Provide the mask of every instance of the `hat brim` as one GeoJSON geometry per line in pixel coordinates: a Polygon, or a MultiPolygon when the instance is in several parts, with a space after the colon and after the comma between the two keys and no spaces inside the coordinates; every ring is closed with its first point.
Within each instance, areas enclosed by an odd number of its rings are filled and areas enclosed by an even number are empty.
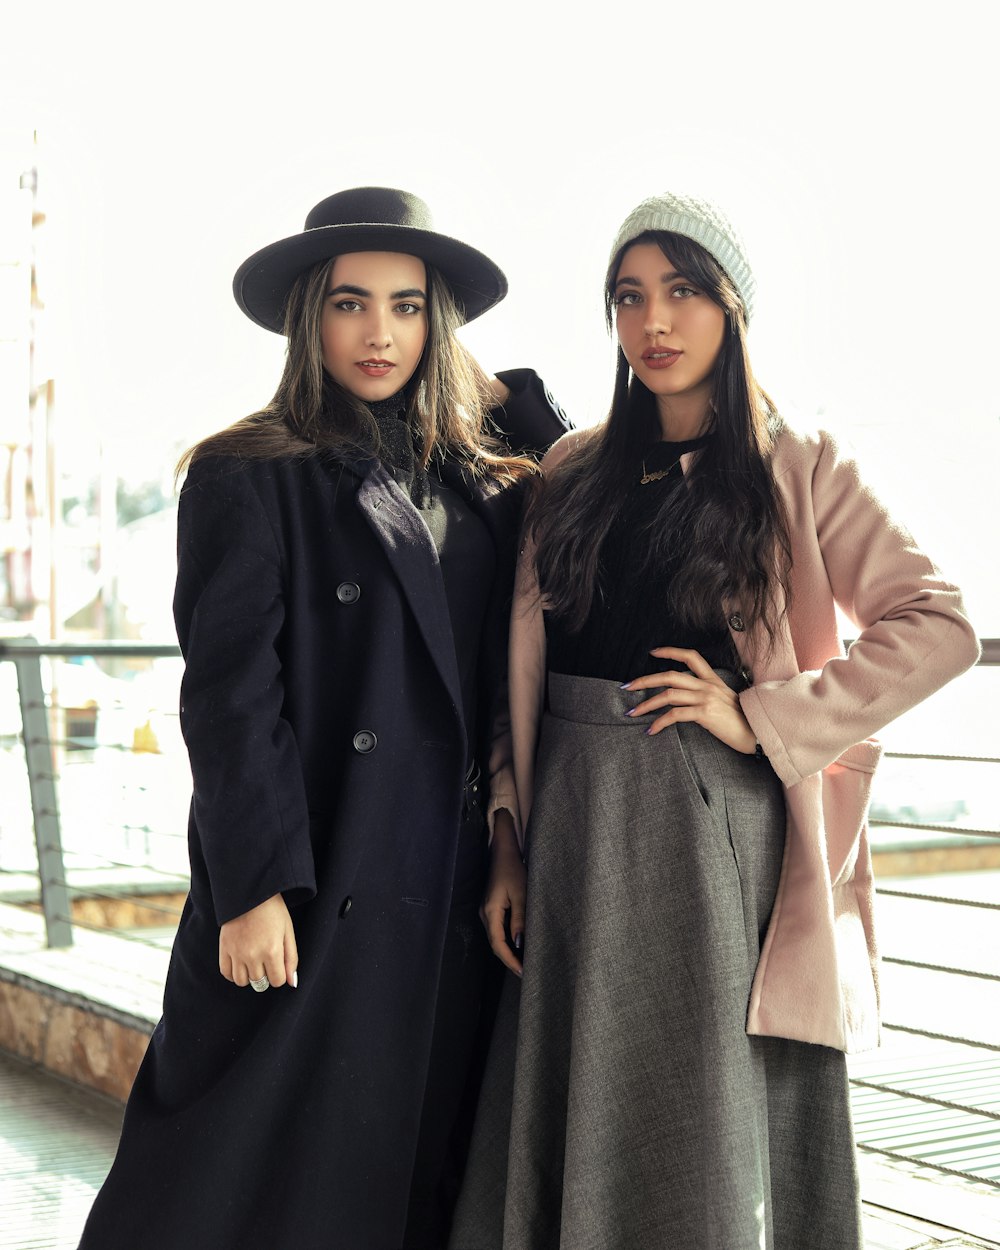
{"type": "Polygon", "coordinates": [[[449,236],[413,227],[375,223],[317,227],[273,243],[250,256],[238,269],[232,283],[236,301],[248,317],[262,327],[283,334],[286,299],[296,277],[316,263],[342,254],[361,251],[390,251],[411,254],[434,266],[447,281],[464,322],[470,322],[504,299],[508,289],[506,277],[496,264],[479,251],[449,236]]]}

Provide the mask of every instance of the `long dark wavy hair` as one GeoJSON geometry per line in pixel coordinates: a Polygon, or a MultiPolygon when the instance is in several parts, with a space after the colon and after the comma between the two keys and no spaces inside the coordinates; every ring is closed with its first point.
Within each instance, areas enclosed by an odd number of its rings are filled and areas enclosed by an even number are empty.
{"type": "MultiPolygon", "coordinates": [[[[323,370],[321,341],[322,314],[334,257],[319,263],[296,278],[286,302],[284,331],[288,339],[284,367],[275,395],[266,406],[196,444],[185,453],[178,466],[178,475],[204,455],[221,454],[247,459],[304,458],[326,452],[342,458],[380,453],[378,425],[368,407],[323,370]]],[[[428,336],[418,367],[407,386],[409,425],[415,431],[420,460],[425,467],[433,456],[455,458],[479,478],[491,478],[503,486],[521,479],[536,469],[531,459],[511,455],[504,444],[489,434],[488,410],[495,402],[487,377],[455,333],[462,321],[446,280],[427,262],[428,336]]]]}
{"type": "MultiPolygon", "coordinates": [[[[655,243],[679,273],[717,304],[726,314],[726,330],[715,368],[708,441],[685,476],[686,489],[669,492],[649,532],[635,537],[646,544],[648,571],[669,562],[674,571],[668,590],[671,609],[682,624],[701,630],[720,626],[724,601],[738,606],[748,631],[761,628],[770,642],[777,626],[774,587],[779,584],[788,598],[791,555],[786,516],[773,479],[769,453],[780,422],[771,400],[754,379],[747,352],[745,313],[735,286],[715,259],[696,242],[671,232],[649,231],[623,245],[610,264],[604,288],[608,329],[615,323],[615,284],[624,252],[636,243],[655,243]]],[[[655,397],[632,373],[620,346],[610,415],[534,488],[525,525],[537,545],[536,569],[546,605],[568,629],[578,631],[585,622],[595,594],[601,594],[600,548],[636,479],[645,448],[662,436],[655,397]]]]}

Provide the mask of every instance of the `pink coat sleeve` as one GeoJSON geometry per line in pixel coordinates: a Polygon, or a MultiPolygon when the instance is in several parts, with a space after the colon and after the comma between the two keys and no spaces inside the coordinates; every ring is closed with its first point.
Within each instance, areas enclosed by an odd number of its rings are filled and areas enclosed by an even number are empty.
{"type": "Polygon", "coordinates": [[[967,618],[958,588],[946,579],[862,481],[854,460],[843,455],[830,435],[800,446],[803,456],[812,458],[811,470],[796,457],[777,478],[786,502],[793,543],[792,599],[788,609],[795,652],[794,675],[754,685],[740,696],[743,710],[778,776],[789,787],[816,773],[975,663],[980,652],[977,637],[967,618]],[[846,656],[841,654],[828,604],[831,597],[860,631],[846,656]]]}
{"type": "MultiPolygon", "coordinates": [[[[534,567],[533,546],[527,536],[522,535],[516,575],[510,630],[507,698],[502,700],[494,720],[490,766],[489,832],[492,839],[496,811],[503,808],[511,813],[521,846],[529,807],[535,742],[544,690],[545,668],[544,626],[534,567]],[[520,736],[512,732],[512,718],[519,725],[520,736]]],[[[586,435],[587,431],[571,431],[559,439],[547,452],[541,463],[543,473],[558,464],[586,435]]]]}

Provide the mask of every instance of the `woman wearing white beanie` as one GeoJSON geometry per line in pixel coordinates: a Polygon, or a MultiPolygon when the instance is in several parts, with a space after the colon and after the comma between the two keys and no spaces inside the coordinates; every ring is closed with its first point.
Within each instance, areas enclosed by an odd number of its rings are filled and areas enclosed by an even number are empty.
{"type": "Polygon", "coordinates": [[[745,342],[756,284],[741,240],[723,213],[706,201],[669,193],[646,199],[626,218],[613,244],[606,286],[608,321],[618,329],[618,374],[609,418],[597,428],[564,435],[543,461],[544,484],[528,507],[511,628],[509,687],[511,735],[494,760],[491,805],[497,813],[485,917],[494,949],[511,970],[494,1039],[452,1246],[516,1250],[860,1250],[862,1234],[844,1052],[878,1043],[878,993],[866,803],[880,748],[871,735],[975,662],[979,648],[958,593],[862,483],[855,465],[828,433],[791,430],[753,376],[745,342]],[[836,607],[853,620],[857,639],[844,654],[836,607]]]}

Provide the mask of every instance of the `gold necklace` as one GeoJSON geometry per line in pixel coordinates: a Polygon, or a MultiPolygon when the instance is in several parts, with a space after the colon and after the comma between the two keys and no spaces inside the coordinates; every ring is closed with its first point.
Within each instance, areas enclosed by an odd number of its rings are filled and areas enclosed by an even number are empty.
{"type": "Polygon", "coordinates": [[[651,473],[647,472],[644,460],[642,462],[643,473],[639,481],[640,484],[649,484],[661,480],[669,475],[672,469],[679,463],[679,458],[673,462],[665,469],[655,471],[651,473]]]}

